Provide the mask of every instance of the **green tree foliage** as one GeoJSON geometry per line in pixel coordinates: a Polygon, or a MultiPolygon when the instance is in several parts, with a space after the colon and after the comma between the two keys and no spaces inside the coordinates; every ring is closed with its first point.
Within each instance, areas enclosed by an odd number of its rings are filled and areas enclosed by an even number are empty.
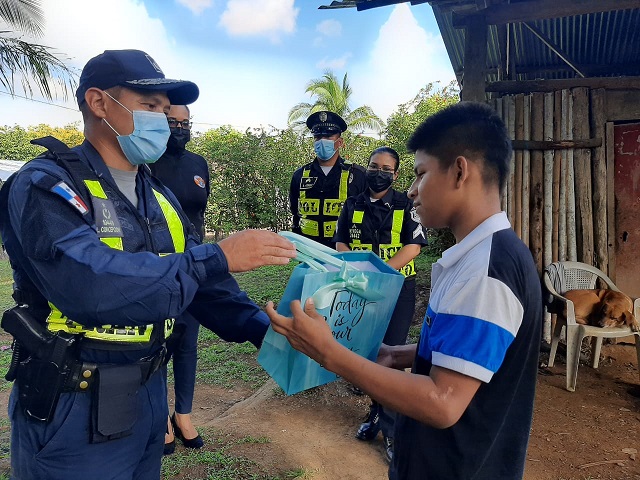
{"type": "Polygon", "coordinates": [[[30,144],[31,140],[49,135],[54,136],[68,145],[72,147],[80,144],[84,139],[83,133],[78,128],[79,123],[74,123],[63,127],[53,127],[43,124],[36,126],[25,128],[16,125],[12,127],[4,126],[0,127],[0,159],[28,161],[34,158],[46,150],[42,147],[30,144]]]}
{"type": "Polygon", "coordinates": [[[409,138],[418,125],[428,117],[440,110],[459,101],[459,89],[454,81],[439,90],[433,82],[428,84],[418,92],[414,99],[398,106],[397,110],[389,117],[384,135],[387,145],[397,150],[401,157],[401,164],[400,175],[396,184],[398,190],[407,190],[413,180],[413,156],[407,152],[406,143],[409,138]]]}
{"type": "MultiPolygon", "coordinates": [[[[264,228],[276,231],[289,229],[292,225],[288,196],[293,171],[314,159],[312,138],[297,134],[293,129],[277,130],[251,129],[242,133],[225,126],[195,136],[188,149],[205,157],[209,163],[211,172],[211,194],[206,215],[207,230],[214,232],[216,237],[247,228],[264,228]]],[[[382,143],[378,139],[346,133],[343,157],[355,163],[366,165],[370,152],[382,143]]]]}
{"type": "MultiPolygon", "coordinates": [[[[59,85],[66,99],[68,90],[72,90],[75,86],[75,75],[49,47],[21,40],[15,32],[7,31],[0,31],[0,84],[12,94],[16,93],[14,79],[19,78],[24,92],[32,96],[34,83],[43,96],[49,99],[53,98],[55,90],[51,86],[59,85]]],[[[40,0],[0,0],[0,19],[16,30],[37,37],[43,34],[44,19],[40,0]]]]}
{"type": "Polygon", "coordinates": [[[311,103],[302,102],[296,105],[289,111],[289,126],[299,131],[304,131],[306,118],[313,113],[318,111],[327,110],[338,114],[346,121],[351,132],[361,132],[365,130],[372,130],[379,133],[384,127],[384,123],[373,111],[370,106],[364,105],[352,110],[349,102],[352,94],[352,90],[348,82],[348,77],[346,72],[341,84],[333,72],[327,70],[321,78],[310,80],[305,92],[310,94],[315,101],[311,103]]]}

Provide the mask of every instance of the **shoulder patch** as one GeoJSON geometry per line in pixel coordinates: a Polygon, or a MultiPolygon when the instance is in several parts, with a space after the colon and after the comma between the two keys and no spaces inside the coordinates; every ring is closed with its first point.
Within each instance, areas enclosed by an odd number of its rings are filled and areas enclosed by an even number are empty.
{"type": "Polygon", "coordinates": [[[88,208],[79,195],[68,186],[64,181],[60,181],[55,185],[50,190],[60,196],[64,199],[83,215],[84,215],[89,211],[88,208]]]}
{"type": "Polygon", "coordinates": [[[204,179],[200,176],[199,175],[195,175],[194,177],[194,181],[196,185],[203,189],[206,187],[206,183],[204,179]]]}

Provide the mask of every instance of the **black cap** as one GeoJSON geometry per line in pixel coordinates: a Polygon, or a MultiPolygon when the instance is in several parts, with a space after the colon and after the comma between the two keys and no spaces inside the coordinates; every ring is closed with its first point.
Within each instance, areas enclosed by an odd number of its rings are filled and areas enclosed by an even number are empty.
{"type": "Polygon", "coordinates": [[[320,111],[314,113],[307,118],[306,123],[307,126],[313,135],[332,135],[344,132],[347,128],[347,124],[338,114],[328,111],[320,111]]]}
{"type": "Polygon", "coordinates": [[[76,94],[78,105],[85,101],[85,94],[88,89],[93,87],[104,89],[119,86],[145,90],[166,92],[171,104],[178,105],[186,105],[194,102],[199,97],[199,89],[193,82],[180,80],[167,79],[158,65],[151,56],[140,50],[106,50],[101,54],[89,60],[82,70],[76,94]]]}

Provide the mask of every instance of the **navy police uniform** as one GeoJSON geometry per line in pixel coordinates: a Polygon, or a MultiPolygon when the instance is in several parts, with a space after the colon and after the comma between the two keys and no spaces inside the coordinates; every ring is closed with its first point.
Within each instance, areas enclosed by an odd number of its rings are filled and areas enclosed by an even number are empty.
{"type": "MultiPolygon", "coordinates": [[[[164,364],[165,338],[171,334],[175,317],[187,312],[227,341],[261,343],[269,322],[267,316],[242,292],[229,272],[226,257],[218,245],[201,243],[172,193],[151,175],[147,166],[138,167],[135,186],[136,206],[122,193],[98,151],[87,141],[71,150],[52,136],[38,141],[51,152],[27,163],[0,189],[0,231],[12,264],[16,302],[22,307],[4,312],[2,327],[21,325],[22,330],[11,329],[18,342],[9,373],[15,380],[9,403],[11,426],[11,476],[16,479],[115,479],[158,480],[168,416],[164,364]],[[36,348],[47,338],[53,338],[54,349],[36,348]]],[[[150,56],[137,50],[107,51],[86,63],[76,95],[81,106],[87,89],[119,86],[165,92],[172,104],[191,104],[198,96],[197,86],[190,82],[167,79],[150,56]]]]}
{"type": "Polygon", "coordinates": [[[79,384],[66,386],[50,424],[30,420],[18,404],[19,388],[14,387],[9,406],[12,435],[12,471],[14,478],[103,478],[104,472],[110,472],[110,478],[123,478],[137,464],[135,478],[158,479],[167,414],[165,377],[159,372],[146,371],[147,379],[127,367],[160,355],[173,318],[186,311],[226,340],[260,344],[268,325],[268,317],[243,294],[228,271],[225,256],[216,244],[201,244],[189,229],[174,196],[143,167],[139,170],[136,188],[139,204],[136,209],[119,191],[108,170],[91,144],[87,142],[73,149],[87,173],[82,181],[91,187],[79,186],[66,169],[49,156],[28,162],[2,189],[0,227],[14,271],[14,279],[20,303],[28,304],[31,315],[51,331],[64,331],[83,336],[77,360],[88,366],[90,380],[100,374],[100,382],[83,388],[79,384]],[[122,402],[113,413],[112,423],[131,423],[125,432],[113,432],[96,419],[99,393],[124,387],[131,403],[122,402]],[[127,371],[129,384],[121,386],[117,365],[127,371]],[[75,447],[71,451],[60,448],[71,443],[75,447]],[[127,418],[115,420],[122,414],[127,418]]]}
{"type": "MultiPolygon", "coordinates": [[[[168,146],[166,151],[158,161],[149,165],[151,171],[176,197],[189,220],[202,240],[205,234],[204,221],[204,215],[210,191],[210,179],[208,165],[204,158],[183,148],[175,148],[168,146]]],[[[187,414],[192,411],[196,369],[197,365],[197,343],[199,328],[199,323],[187,312],[176,319],[180,337],[168,344],[169,354],[173,356],[173,364],[175,403],[175,411],[180,414],[187,414]]],[[[172,134],[185,135],[184,131],[176,132],[172,128],[172,134]]]]}
{"type": "MultiPolygon", "coordinates": [[[[364,168],[346,161],[339,156],[335,164],[326,175],[322,168],[322,164],[318,158],[295,171],[292,177],[289,196],[290,206],[293,217],[293,226],[292,231],[330,247],[334,247],[333,237],[336,229],[337,220],[339,216],[343,205],[347,198],[368,190],[366,182],[366,172],[364,168]]],[[[323,111],[312,114],[307,120],[307,125],[314,136],[328,136],[340,133],[346,130],[347,126],[343,119],[335,113],[323,111]]]]}

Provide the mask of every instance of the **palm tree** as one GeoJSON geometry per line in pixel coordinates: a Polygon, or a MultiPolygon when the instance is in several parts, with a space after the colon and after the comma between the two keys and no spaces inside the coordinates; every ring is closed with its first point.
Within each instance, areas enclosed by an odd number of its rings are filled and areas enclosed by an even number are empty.
{"type": "MultiPolygon", "coordinates": [[[[52,99],[54,90],[52,86],[57,84],[61,87],[65,98],[69,89],[73,90],[75,86],[75,75],[57,56],[53,54],[50,48],[39,44],[27,42],[16,37],[13,31],[0,31],[0,85],[8,90],[11,95],[15,95],[15,79],[19,78],[23,91],[33,96],[33,84],[37,87],[41,94],[48,99],[52,99]]],[[[44,18],[40,0],[0,0],[0,18],[13,29],[34,37],[43,36],[44,18]]]]}
{"type": "Polygon", "coordinates": [[[349,102],[352,92],[348,82],[348,77],[346,72],[341,85],[334,73],[327,69],[321,78],[314,79],[309,82],[306,89],[306,93],[310,93],[315,99],[315,103],[299,103],[290,110],[288,120],[289,126],[297,130],[303,129],[307,117],[314,112],[326,110],[336,113],[345,119],[351,131],[358,131],[371,130],[379,132],[384,128],[384,123],[373,111],[370,106],[364,105],[351,110],[349,102]]]}

